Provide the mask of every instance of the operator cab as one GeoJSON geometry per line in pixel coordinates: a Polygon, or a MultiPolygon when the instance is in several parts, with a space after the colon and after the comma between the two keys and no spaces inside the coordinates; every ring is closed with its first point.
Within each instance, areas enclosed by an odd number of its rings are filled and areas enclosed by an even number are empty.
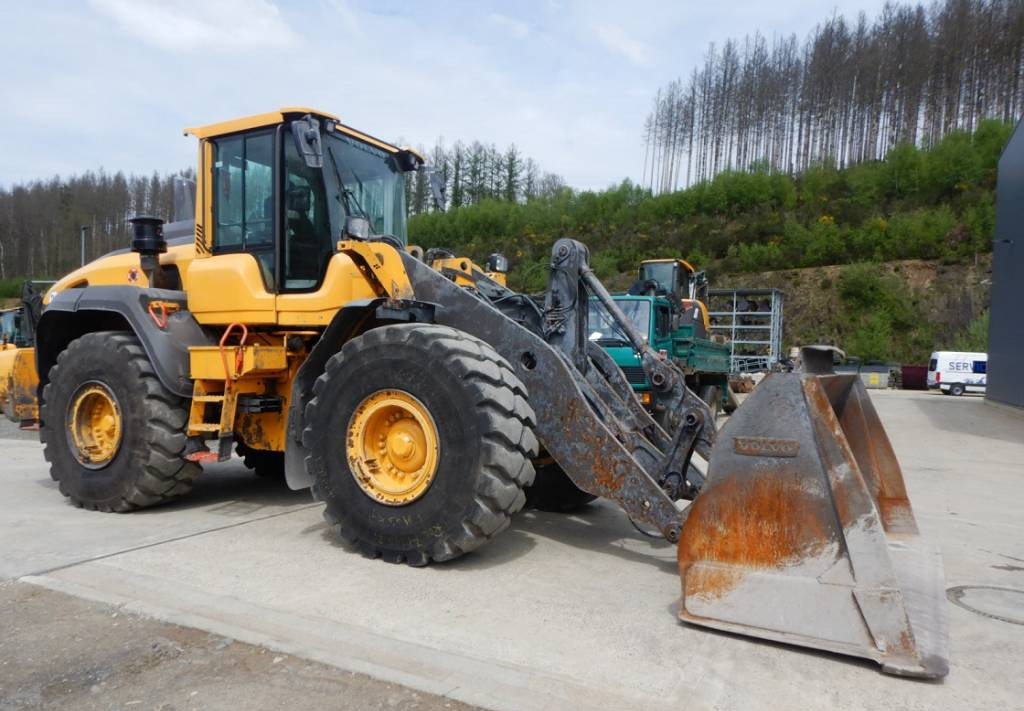
{"type": "Polygon", "coordinates": [[[423,159],[408,149],[399,149],[348,128],[332,116],[306,109],[282,109],[278,115],[267,115],[268,126],[257,120],[229,122],[190,131],[201,138],[209,155],[211,234],[207,235],[211,254],[246,253],[257,260],[267,291],[289,292],[317,289],[339,241],[348,237],[381,239],[405,248],[407,237],[404,172],[419,168],[423,159]],[[347,234],[346,227],[363,224],[357,235],[347,234]],[[234,131],[238,122],[258,124],[234,131]]]}
{"type": "Polygon", "coordinates": [[[366,286],[340,276],[347,273],[337,261],[349,259],[339,252],[340,241],[384,241],[403,251],[407,244],[405,173],[423,168],[423,158],[411,149],[397,147],[350,128],[328,113],[299,107],[187,130],[201,140],[196,209],[196,254],[185,283],[190,309],[201,323],[224,322],[227,314],[243,312],[250,323],[320,325],[338,304],[375,295],[358,291],[366,286]],[[198,280],[204,284],[202,289],[188,288],[198,280]]]}
{"type": "Polygon", "coordinates": [[[628,292],[632,295],[645,294],[655,296],[665,296],[674,308],[672,330],[677,330],[680,326],[693,325],[695,337],[706,338],[709,330],[706,304],[708,296],[708,282],[705,272],[696,270],[688,261],[680,259],[644,260],[639,267],[638,279],[628,292]]]}

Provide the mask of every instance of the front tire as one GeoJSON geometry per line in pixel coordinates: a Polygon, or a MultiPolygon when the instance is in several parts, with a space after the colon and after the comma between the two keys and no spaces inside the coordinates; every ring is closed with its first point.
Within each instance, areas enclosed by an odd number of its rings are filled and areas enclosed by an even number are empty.
{"type": "Polygon", "coordinates": [[[525,388],[507,362],[485,342],[455,329],[437,325],[403,324],[379,327],[349,341],[328,362],[305,412],[304,446],[310,451],[305,467],[313,480],[313,496],[326,502],[324,516],[341,538],[366,556],[418,565],[453,559],[482,545],[508,526],[512,515],[525,503],[523,489],[535,479],[531,460],[539,448],[532,430],[535,421],[525,388]]]}
{"type": "Polygon", "coordinates": [[[61,493],[77,506],[105,512],[125,512],[162,503],[186,494],[202,468],[184,459],[188,410],[186,402],[163,387],[137,338],[132,334],[110,331],[87,334],[71,342],[51,369],[40,403],[40,438],[44,445],[44,457],[51,465],[51,477],[58,482],[61,493]]]}

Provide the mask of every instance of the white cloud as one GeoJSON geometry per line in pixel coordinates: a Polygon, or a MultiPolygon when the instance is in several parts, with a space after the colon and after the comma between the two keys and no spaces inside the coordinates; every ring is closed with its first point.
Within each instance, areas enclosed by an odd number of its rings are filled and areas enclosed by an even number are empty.
{"type": "Polygon", "coordinates": [[[499,13],[491,13],[488,19],[492,22],[506,29],[513,38],[520,40],[526,39],[530,33],[530,25],[524,21],[499,13]]]}
{"type": "Polygon", "coordinates": [[[328,6],[335,12],[343,27],[352,34],[362,29],[359,20],[358,15],[346,0],[327,0],[328,6]]]}
{"type": "Polygon", "coordinates": [[[637,66],[648,64],[651,58],[650,48],[644,43],[630,36],[621,27],[614,25],[598,25],[593,28],[596,36],[605,47],[625,57],[632,63],[637,66]]]}
{"type": "Polygon", "coordinates": [[[265,0],[175,0],[168,2],[157,2],[153,0],[92,0],[92,8],[112,19],[124,30],[142,41],[165,50],[186,51],[201,48],[205,51],[214,52],[245,50],[257,51],[288,46],[295,42],[296,36],[284,20],[276,6],[265,0]]]}
{"type": "MultiPolygon", "coordinates": [[[[602,188],[642,172],[645,153],[640,130],[658,87],[699,65],[708,44],[754,31],[804,34],[820,17],[812,0],[788,0],[772,5],[742,0],[731,6],[635,0],[627,6],[613,0],[547,0],[518,4],[399,3],[394,0],[161,0],[92,0],[85,6],[60,0],[0,1],[0,26],[6,30],[0,46],[0,65],[10,68],[0,89],[0,185],[103,167],[144,174],[176,170],[195,163],[195,141],[181,136],[181,127],[200,125],[290,105],[317,106],[374,135],[430,148],[438,137],[507,145],[514,142],[546,170],[561,174],[576,188],[602,188]]],[[[848,17],[861,8],[874,15],[886,0],[837,0],[848,17]]]]}

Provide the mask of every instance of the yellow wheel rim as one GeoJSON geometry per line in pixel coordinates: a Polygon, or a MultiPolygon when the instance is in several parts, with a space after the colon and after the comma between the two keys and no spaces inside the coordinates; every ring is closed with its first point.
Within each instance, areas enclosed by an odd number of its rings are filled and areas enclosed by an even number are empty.
{"type": "Polygon", "coordinates": [[[347,456],[351,471],[360,488],[375,501],[392,506],[400,506],[414,502],[426,492],[436,475],[439,453],[439,440],[436,426],[427,408],[415,397],[401,390],[380,390],[364,399],[356,409],[349,422],[346,435],[347,456]]]}
{"type": "Polygon", "coordinates": [[[81,387],[71,401],[69,412],[68,425],[70,437],[80,463],[91,468],[99,468],[109,463],[117,453],[122,435],[122,418],[116,398],[106,385],[98,383],[89,383],[81,387]]]}

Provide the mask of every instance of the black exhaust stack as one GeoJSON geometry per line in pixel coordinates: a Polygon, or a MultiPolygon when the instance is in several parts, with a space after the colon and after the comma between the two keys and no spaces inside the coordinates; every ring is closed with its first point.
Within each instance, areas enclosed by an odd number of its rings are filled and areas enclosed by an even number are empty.
{"type": "Polygon", "coordinates": [[[128,221],[132,224],[133,232],[131,243],[131,251],[139,253],[140,257],[140,267],[146,275],[151,287],[159,287],[158,283],[160,275],[159,255],[167,252],[167,243],[163,234],[164,219],[150,216],[137,216],[128,221]]]}

